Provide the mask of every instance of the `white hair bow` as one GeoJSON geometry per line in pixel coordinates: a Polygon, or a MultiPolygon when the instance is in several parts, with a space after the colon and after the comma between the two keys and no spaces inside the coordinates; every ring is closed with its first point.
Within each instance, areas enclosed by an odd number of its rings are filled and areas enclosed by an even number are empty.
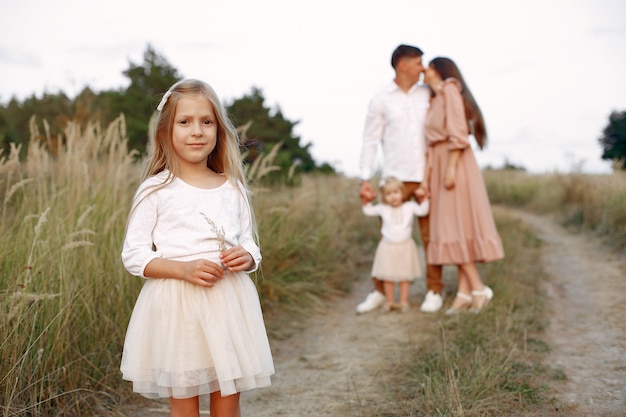
{"type": "Polygon", "coordinates": [[[172,92],[172,91],[171,87],[163,96],[160,102],[157,107],[157,111],[161,112],[167,101],[172,92]]]}
{"type": "Polygon", "coordinates": [[[156,109],[160,112],[162,111],[168,99],[172,93],[173,90],[180,84],[185,80],[180,80],[172,85],[163,96],[159,104],[156,109]]]}

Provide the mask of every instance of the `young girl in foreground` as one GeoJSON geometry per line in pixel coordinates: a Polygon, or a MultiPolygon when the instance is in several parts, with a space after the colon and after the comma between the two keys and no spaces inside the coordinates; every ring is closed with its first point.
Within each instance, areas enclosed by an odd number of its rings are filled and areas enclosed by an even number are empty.
{"type": "Polygon", "coordinates": [[[399,282],[399,294],[400,302],[398,306],[402,312],[408,312],[410,307],[408,302],[410,282],[414,280],[421,275],[421,270],[417,245],[412,237],[414,217],[427,215],[429,210],[429,204],[427,200],[419,204],[414,201],[404,201],[405,193],[403,182],[393,177],[388,177],[381,188],[382,204],[374,205],[368,202],[362,206],[363,213],[368,216],[380,216],[382,221],[381,233],[382,238],[377,247],[375,254],[371,275],[383,281],[386,303],[382,308],[382,312],[388,312],[396,307],[395,298],[395,284],[399,282]]]}
{"type": "Polygon", "coordinates": [[[274,369],[256,287],[247,274],[258,269],[261,258],[253,215],[241,161],[238,137],[216,94],[208,84],[195,80],[185,80],[175,84],[167,91],[158,107],[155,120],[151,124],[149,158],[143,182],[136,192],[129,218],[122,254],[123,265],[132,274],[146,279],[135,305],[127,331],[121,366],[123,378],[133,382],[133,390],[149,398],[170,397],[170,416],[199,416],[199,395],[210,394],[210,416],[240,416],[239,392],[269,385],[274,369]]]}

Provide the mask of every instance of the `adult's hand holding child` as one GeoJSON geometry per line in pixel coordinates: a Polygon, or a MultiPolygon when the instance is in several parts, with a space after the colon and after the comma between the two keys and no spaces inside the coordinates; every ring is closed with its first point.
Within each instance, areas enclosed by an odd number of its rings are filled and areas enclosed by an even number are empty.
{"type": "Polygon", "coordinates": [[[376,192],[370,182],[364,179],[361,184],[359,195],[362,205],[372,202],[376,199],[376,192]]]}

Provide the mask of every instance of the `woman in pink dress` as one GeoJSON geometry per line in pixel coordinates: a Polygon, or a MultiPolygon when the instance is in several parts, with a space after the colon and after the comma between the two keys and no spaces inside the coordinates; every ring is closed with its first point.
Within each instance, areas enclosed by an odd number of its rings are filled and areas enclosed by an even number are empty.
{"type": "Polygon", "coordinates": [[[482,150],[486,142],[486,129],[481,112],[455,63],[447,58],[440,57],[432,60],[425,72],[424,80],[432,89],[433,95],[426,119],[425,133],[428,145],[425,176],[419,194],[431,199],[431,215],[430,242],[427,252],[429,263],[440,265],[456,265],[458,269],[458,292],[446,314],[453,314],[467,309],[476,312],[484,308],[493,297],[493,291],[483,283],[475,262],[490,262],[504,257],[504,251],[495,224],[484,182],[468,139],[471,133],[482,150]]]}

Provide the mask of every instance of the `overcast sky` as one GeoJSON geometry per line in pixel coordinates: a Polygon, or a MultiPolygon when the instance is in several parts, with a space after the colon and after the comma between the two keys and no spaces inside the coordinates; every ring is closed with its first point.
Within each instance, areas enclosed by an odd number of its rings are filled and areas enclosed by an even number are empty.
{"type": "Polygon", "coordinates": [[[0,102],[6,104],[12,96],[23,97],[62,90],[72,97],[87,85],[96,91],[121,88],[129,83],[122,73],[132,63],[141,64],[148,43],[184,76],[207,80],[225,101],[241,97],[255,87],[261,88],[270,108],[278,106],[290,121],[299,121],[296,131],[304,143],[312,143],[311,151],[317,162],[328,162],[347,175],[357,175],[365,111],[371,95],[394,78],[389,62],[392,50],[400,43],[414,44],[424,50],[426,62],[437,56],[448,56],[457,62],[485,115],[489,136],[488,148],[476,154],[481,165],[501,166],[505,160],[525,167],[531,172],[569,172],[575,165],[590,173],[610,173],[610,163],[600,159],[601,150],[598,140],[612,110],[626,111],[626,2],[622,0],[455,0],[447,1],[397,0],[375,1],[339,0],[296,1],[280,0],[208,0],[150,1],[21,0],[0,2],[0,102]]]}

